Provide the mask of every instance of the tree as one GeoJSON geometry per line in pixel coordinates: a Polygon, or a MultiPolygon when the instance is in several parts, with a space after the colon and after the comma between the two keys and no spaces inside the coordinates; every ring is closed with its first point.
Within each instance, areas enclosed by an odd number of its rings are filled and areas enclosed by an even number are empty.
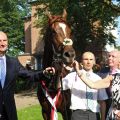
{"type": "Polygon", "coordinates": [[[1,30],[7,33],[8,35],[9,41],[9,45],[8,54],[14,55],[18,55],[19,53],[24,51],[24,26],[23,24],[24,22],[22,18],[24,17],[26,13],[25,12],[26,10],[24,6],[25,6],[25,0],[17,1],[19,0],[3,0],[5,1],[1,1],[0,8],[0,30],[1,30]]]}
{"type": "Polygon", "coordinates": [[[120,51],[120,46],[115,47],[120,51]]]}
{"type": "MultiPolygon", "coordinates": [[[[102,50],[107,43],[114,44],[115,44],[115,38],[110,31],[111,30],[118,25],[117,24],[115,20],[117,16],[118,16],[120,12],[120,8],[119,4],[117,5],[113,5],[111,0],[100,0],[102,1],[94,0],[63,0],[65,1],[57,0],[38,0],[37,2],[40,4],[44,4],[46,7],[44,9],[40,9],[38,13],[39,13],[40,16],[43,16],[43,14],[47,6],[48,10],[54,14],[59,14],[62,12],[63,8],[66,8],[68,13],[68,20],[71,25],[74,35],[73,39],[75,40],[75,46],[77,50],[82,52],[86,50],[97,51],[102,50]]],[[[40,20],[44,18],[45,17],[40,17],[39,21],[40,25],[41,23],[44,24],[46,20],[42,21],[40,20]]]]}

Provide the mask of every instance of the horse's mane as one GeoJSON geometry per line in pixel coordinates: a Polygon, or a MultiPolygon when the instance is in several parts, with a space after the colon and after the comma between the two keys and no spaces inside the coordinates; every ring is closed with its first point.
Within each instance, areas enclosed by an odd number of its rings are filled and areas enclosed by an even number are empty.
{"type": "Polygon", "coordinates": [[[44,51],[43,62],[43,68],[45,68],[49,66],[51,66],[53,53],[52,46],[52,38],[53,40],[52,36],[52,32],[50,26],[48,25],[46,29],[46,32],[43,39],[44,39],[44,43],[45,43],[44,47],[44,51]]]}

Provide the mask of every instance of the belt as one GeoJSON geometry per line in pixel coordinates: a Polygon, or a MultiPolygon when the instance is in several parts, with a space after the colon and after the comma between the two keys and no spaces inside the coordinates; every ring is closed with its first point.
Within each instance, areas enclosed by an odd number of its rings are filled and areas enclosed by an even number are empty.
{"type": "Polygon", "coordinates": [[[84,112],[89,111],[93,112],[91,110],[87,109],[75,109],[77,110],[72,110],[72,112],[79,111],[83,111],[84,112]]]}

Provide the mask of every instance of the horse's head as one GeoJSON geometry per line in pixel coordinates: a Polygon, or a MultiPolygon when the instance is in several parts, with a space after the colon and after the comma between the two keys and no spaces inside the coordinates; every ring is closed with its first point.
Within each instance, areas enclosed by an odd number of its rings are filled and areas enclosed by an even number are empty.
{"type": "Polygon", "coordinates": [[[75,57],[75,49],[74,51],[72,44],[73,46],[73,40],[71,38],[71,29],[69,25],[67,24],[66,20],[67,14],[66,10],[64,10],[62,15],[60,16],[53,16],[50,14],[48,14],[49,20],[49,27],[51,31],[51,36],[49,36],[53,39],[51,39],[53,54],[53,59],[62,59],[64,64],[68,65],[72,63],[75,57]]]}
{"type": "Polygon", "coordinates": [[[66,75],[65,73],[68,73],[68,71],[63,72],[64,67],[65,68],[71,65],[72,64],[75,57],[75,51],[73,47],[73,40],[71,38],[71,29],[69,25],[67,24],[66,20],[67,14],[66,10],[64,10],[62,15],[60,16],[53,16],[55,15],[47,14],[47,15],[49,19],[49,23],[47,28],[46,33],[44,37],[45,43],[44,49],[43,66],[45,68],[49,66],[51,66],[55,67],[56,71],[57,71],[54,77],[53,75],[52,78],[50,82],[49,87],[52,88],[56,89],[61,78],[62,77],[66,75]],[[63,73],[65,74],[63,76],[62,72],[63,73]],[[54,85],[53,83],[54,81],[54,85]]]}

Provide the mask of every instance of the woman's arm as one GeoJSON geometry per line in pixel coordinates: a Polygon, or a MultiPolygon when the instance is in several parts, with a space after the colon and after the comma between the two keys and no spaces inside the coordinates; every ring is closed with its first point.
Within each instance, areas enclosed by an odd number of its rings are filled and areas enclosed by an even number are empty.
{"type": "Polygon", "coordinates": [[[91,88],[95,89],[108,88],[110,86],[111,80],[114,78],[110,75],[109,75],[105,78],[97,81],[93,81],[88,79],[87,78],[85,74],[81,73],[78,72],[78,75],[82,81],[86,84],[91,88]]]}
{"type": "Polygon", "coordinates": [[[74,67],[77,73],[81,80],[91,88],[97,89],[106,88],[110,86],[111,82],[111,80],[114,78],[110,75],[109,77],[109,75],[105,78],[94,82],[94,81],[88,79],[86,75],[81,72],[80,73],[79,67],[79,63],[76,61],[74,61],[74,67]]]}

